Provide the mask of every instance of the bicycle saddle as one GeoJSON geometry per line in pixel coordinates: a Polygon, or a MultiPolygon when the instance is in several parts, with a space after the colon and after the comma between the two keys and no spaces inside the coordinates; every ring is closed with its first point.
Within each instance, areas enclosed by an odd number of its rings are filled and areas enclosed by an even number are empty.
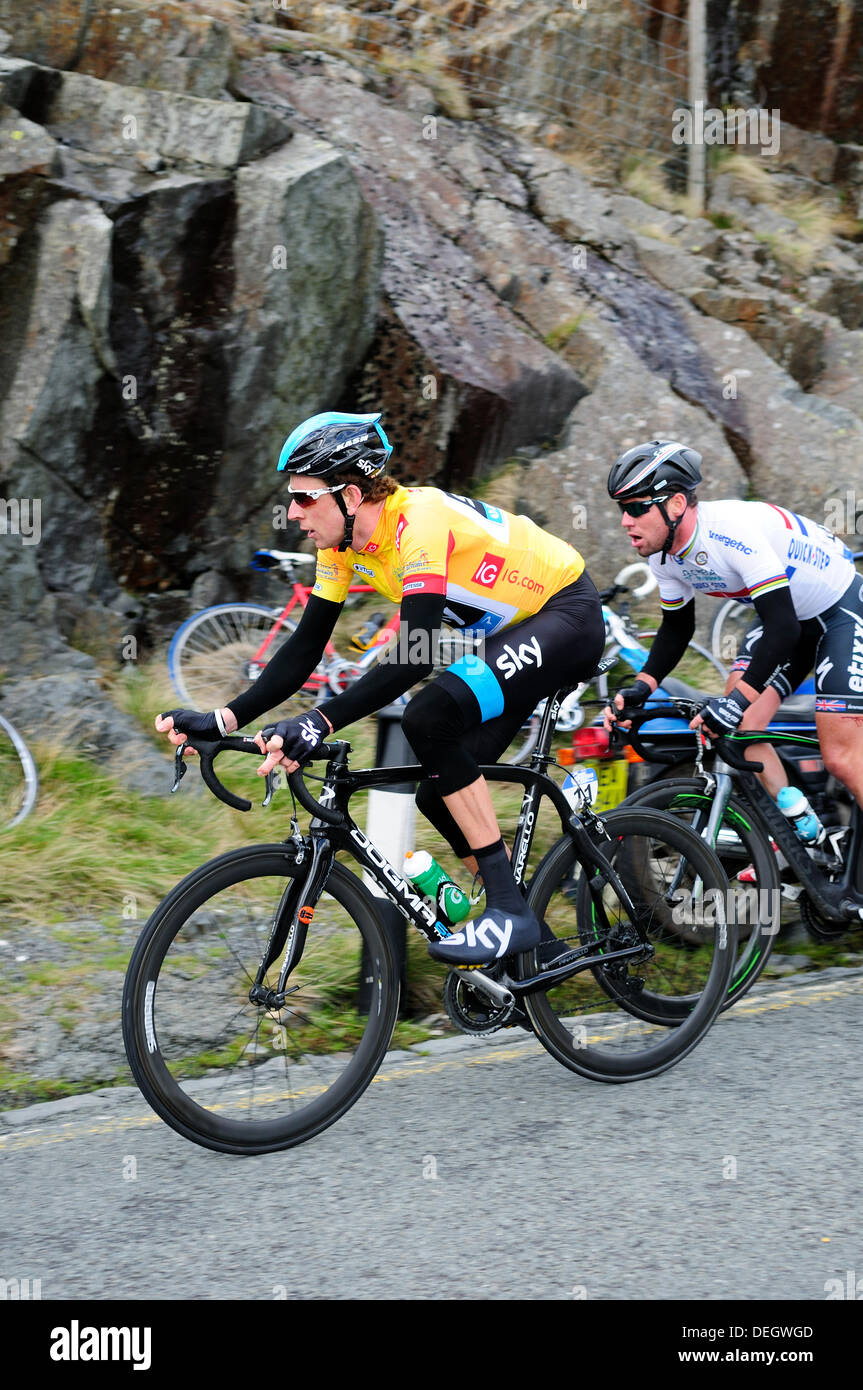
{"type": "Polygon", "coordinates": [[[250,562],[250,567],[264,571],[278,567],[285,564],[316,564],[316,557],[296,552],[283,552],[275,550],[257,550],[250,562]]]}

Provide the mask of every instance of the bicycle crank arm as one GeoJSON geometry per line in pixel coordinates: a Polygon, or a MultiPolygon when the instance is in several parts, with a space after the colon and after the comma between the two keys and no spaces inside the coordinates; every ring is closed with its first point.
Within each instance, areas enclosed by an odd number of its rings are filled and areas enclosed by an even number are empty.
{"type": "Polygon", "coordinates": [[[482,969],[474,967],[456,967],[457,974],[470,988],[483,993],[499,1007],[511,1006],[516,1000],[512,989],[483,973],[482,969]]]}
{"type": "Polygon", "coordinates": [[[598,965],[604,966],[616,961],[637,959],[641,961],[653,954],[652,949],[640,944],[618,950],[590,954],[593,948],[585,946],[576,949],[553,967],[525,980],[513,981],[508,977],[504,977],[516,997],[542,992],[584,970],[598,965]]]}

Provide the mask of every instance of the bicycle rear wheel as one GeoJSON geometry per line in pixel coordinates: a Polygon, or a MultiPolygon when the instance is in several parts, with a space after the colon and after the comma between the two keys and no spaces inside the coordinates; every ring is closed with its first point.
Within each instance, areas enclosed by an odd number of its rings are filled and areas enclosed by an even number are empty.
{"type": "MultiPolygon", "coordinates": [[[[602,849],[632,900],[637,920],[632,919],[616,889],[607,884],[594,895],[590,887],[591,874],[578,862],[571,837],[564,837],[545,856],[532,881],[529,900],[536,914],[560,940],[573,948],[591,946],[595,964],[544,992],[524,997],[533,1028],[548,1051],[567,1067],[595,1081],[622,1082],[655,1076],[681,1060],[700,1041],[722,1006],[735,958],[736,934],[724,911],[729,884],[715,855],[685,824],[657,812],[617,810],[602,817],[611,839],[602,849]],[[601,959],[643,942],[641,955],[625,959],[601,959]]],[[[521,958],[521,978],[538,973],[534,952],[521,958]]]]}
{"type": "MultiPolygon", "coordinates": [[[[775,854],[764,832],[754,824],[745,809],[732,797],[728,802],[715,850],[731,887],[728,903],[735,919],[738,941],[737,957],[722,1010],[727,1009],[747,992],[764,971],[781,925],[781,883],[775,854]],[[738,876],[746,870],[750,871],[752,881],[740,883],[738,876]]],[[[655,782],[627,797],[626,806],[650,807],[683,818],[699,835],[707,823],[712,803],[701,780],[694,778],[655,782]]]]}
{"type": "MultiPolygon", "coordinates": [[[[259,671],[254,660],[273,628],[281,610],[258,605],[237,603],[215,605],[192,616],[176,631],[168,652],[168,670],[173,686],[184,706],[196,709],[220,708],[255,679],[259,671]]],[[[320,670],[310,677],[307,687],[277,709],[296,714],[316,702],[327,688],[326,676],[320,670]]],[[[259,663],[261,670],[295,630],[294,622],[286,620],[269,643],[259,663]]]]}
{"type": "Polygon", "coordinates": [[[0,715],[0,830],[7,830],[20,823],[28,816],[36,802],[38,791],[38,776],[35,763],[25,741],[10,722],[0,715]]]}
{"type": "Polygon", "coordinates": [[[123,1002],[123,1038],[134,1077],[152,1108],[179,1134],[207,1148],[234,1154],[261,1154],[291,1147],[313,1137],[344,1114],[370,1083],[386,1051],[396,1021],[399,987],[388,944],[365,889],[354,875],[337,862],[314,910],[300,958],[292,966],[285,1003],[277,1010],[250,1001],[250,989],[263,959],[274,922],[282,920],[285,928],[264,982],[274,988],[286,949],[296,951],[298,933],[286,934],[296,903],[298,869],[292,853],[283,845],[260,845],[223,855],[185,878],[154,912],[135,949],[127,973],[123,1002]]]}

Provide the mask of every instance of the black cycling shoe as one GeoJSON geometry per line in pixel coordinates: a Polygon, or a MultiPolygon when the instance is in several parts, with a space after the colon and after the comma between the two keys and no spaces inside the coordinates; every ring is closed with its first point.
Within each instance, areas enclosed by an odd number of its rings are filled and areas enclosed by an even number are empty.
{"type": "Polygon", "coordinates": [[[536,918],[528,909],[522,915],[491,907],[477,921],[468,921],[458,933],[430,944],[428,950],[432,957],[452,965],[483,965],[510,954],[531,950],[539,944],[542,931],[536,918]]]}

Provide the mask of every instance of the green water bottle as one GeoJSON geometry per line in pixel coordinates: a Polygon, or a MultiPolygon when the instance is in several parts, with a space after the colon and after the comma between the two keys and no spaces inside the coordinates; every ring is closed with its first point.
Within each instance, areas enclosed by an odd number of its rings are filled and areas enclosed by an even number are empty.
{"type": "Polygon", "coordinates": [[[469,898],[448,875],[445,871],[427,851],[409,852],[404,859],[403,873],[421,893],[435,903],[438,913],[446,923],[453,924],[465,919],[469,914],[471,907],[469,898]]]}

